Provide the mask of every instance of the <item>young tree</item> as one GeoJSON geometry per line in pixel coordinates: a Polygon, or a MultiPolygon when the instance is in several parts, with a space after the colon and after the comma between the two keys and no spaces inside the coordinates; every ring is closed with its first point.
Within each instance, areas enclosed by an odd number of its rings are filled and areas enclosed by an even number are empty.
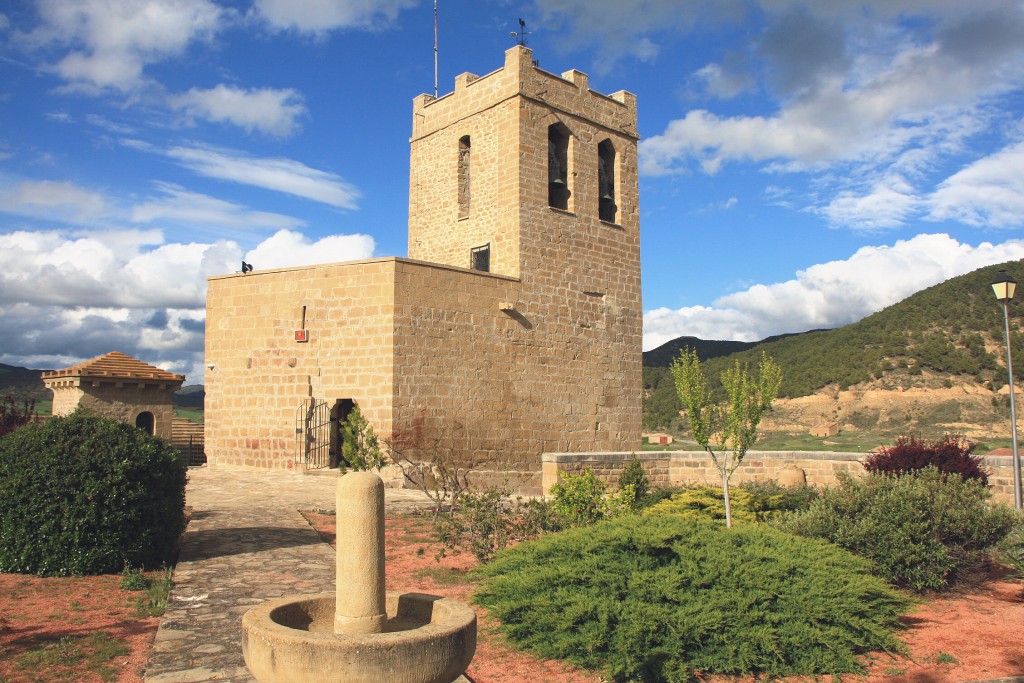
{"type": "Polygon", "coordinates": [[[670,367],[680,399],[687,413],[694,440],[709,453],[722,478],[727,527],[731,527],[732,521],[729,492],[729,479],[742,462],[747,451],[757,440],[757,427],[777,396],[782,380],[781,367],[763,352],[756,374],[751,372],[747,365],[737,360],[733,367],[722,373],[721,380],[727,399],[722,403],[713,402],[704,371],[695,350],[684,349],[670,367]]]}
{"type": "Polygon", "coordinates": [[[347,466],[356,471],[380,468],[384,463],[384,458],[379,445],[378,438],[356,404],[341,425],[342,451],[342,468],[347,466]]]}
{"type": "Polygon", "coordinates": [[[420,416],[413,419],[411,428],[393,432],[385,441],[391,460],[402,468],[404,477],[413,487],[423,490],[434,503],[433,515],[435,524],[439,522],[444,509],[456,509],[461,496],[470,490],[469,478],[476,465],[471,459],[460,455],[468,443],[468,436],[463,425],[456,420],[443,420],[420,416]]]}

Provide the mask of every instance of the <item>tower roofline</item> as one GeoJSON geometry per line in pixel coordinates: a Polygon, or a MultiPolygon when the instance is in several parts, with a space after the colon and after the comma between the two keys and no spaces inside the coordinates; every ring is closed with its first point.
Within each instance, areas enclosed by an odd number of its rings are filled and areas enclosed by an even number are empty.
{"type": "Polygon", "coordinates": [[[505,62],[502,67],[483,76],[465,72],[455,77],[455,90],[440,97],[422,94],[413,99],[413,131],[411,140],[416,140],[478,113],[512,97],[521,96],[541,102],[551,108],[574,116],[581,111],[596,112],[593,122],[635,140],[640,139],[637,131],[636,96],[624,89],[608,95],[590,89],[588,75],[573,68],[559,75],[541,69],[532,60],[532,49],[518,45],[505,51],[505,62]],[[469,98],[475,105],[467,108],[464,103],[469,98]]]}

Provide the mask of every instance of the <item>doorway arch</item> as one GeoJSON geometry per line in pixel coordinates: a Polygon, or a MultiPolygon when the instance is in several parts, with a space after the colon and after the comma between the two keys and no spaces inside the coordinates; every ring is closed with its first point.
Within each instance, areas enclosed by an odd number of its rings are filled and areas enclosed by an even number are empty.
{"type": "Polygon", "coordinates": [[[148,411],[143,411],[136,416],[135,425],[136,427],[145,431],[152,436],[154,435],[155,423],[155,419],[153,413],[148,411]]]}

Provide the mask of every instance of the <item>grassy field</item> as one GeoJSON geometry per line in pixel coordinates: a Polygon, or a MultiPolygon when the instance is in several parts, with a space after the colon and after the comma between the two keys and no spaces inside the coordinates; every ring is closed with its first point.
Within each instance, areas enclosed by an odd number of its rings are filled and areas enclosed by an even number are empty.
{"type": "Polygon", "coordinates": [[[179,407],[177,405],[174,409],[174,413],[176,417],[181,417],[186,418],[193,422],[200,424],[204,424],[204,411],[200,409],[179,407]]]}

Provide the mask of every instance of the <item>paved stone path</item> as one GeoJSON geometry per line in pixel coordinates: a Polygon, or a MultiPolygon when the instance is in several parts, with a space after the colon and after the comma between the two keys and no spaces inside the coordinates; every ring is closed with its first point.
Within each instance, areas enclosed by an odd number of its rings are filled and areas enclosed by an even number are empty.
{"type": "MultiPolygon", "coordinates": [[[[334,591],[334,552],[297,511],[301,509],[333,510],[337,476],[262,472],[210,470],[204,467],[190,469],[186,502],[193,510],[174,575],[174,586],[158,630],[144,680],[150,683],[196,683],[205,682],[252,683],[256,680],[247,672],[241,652],[241,616],[254,605],[280,596],[334,591]]],[[[429,507],[429,501],[422,492],[386,488],[385,503],[388,514],[429,507]]]]}

